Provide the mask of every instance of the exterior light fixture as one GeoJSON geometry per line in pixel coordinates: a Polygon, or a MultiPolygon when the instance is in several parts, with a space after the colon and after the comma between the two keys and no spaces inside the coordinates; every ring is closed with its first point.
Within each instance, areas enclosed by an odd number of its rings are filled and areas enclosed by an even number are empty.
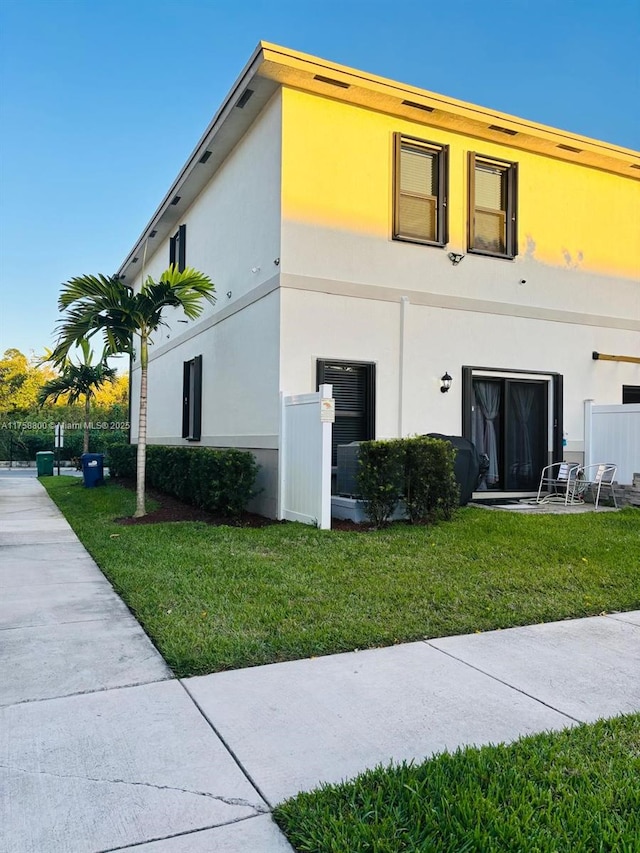
{"type": "Polygon", "coordinates": [[[441,386],[440,391],[443,393],[447,393],[451,386],[453,380],[451,376],[446,372],[441,378],[441,386]]]}
{"type": "Polygon", "coordinates": [[[459,264],[464,257],[462,253],[449,252],[448,257],[454,266],[459,264]]]}

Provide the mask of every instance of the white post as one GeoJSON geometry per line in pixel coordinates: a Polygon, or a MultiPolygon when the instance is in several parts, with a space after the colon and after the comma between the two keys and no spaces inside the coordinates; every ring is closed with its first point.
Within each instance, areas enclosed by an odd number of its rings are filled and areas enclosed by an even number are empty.
{"type": "Polygon", "coordinates": [[[335,419],[335,404],[332,398],[332,384],[324,384],[319,387],[320,395],[322,444],[321,461],[321,512],[319,523],[320,529],[331,529],[331,464],[332,442],[332,425],[335,419]]]}
{"type": "Polygon", "coordinates": [[[584,465],[585,467],[593,464],[592,455],[592,445],[593,399],[588,399],[584,401],[584,465]]]}
{"type": "Polygon", "coordinates": [[[285,405],[285,398],[283,392],[280,392],[280,415],[279,434],[278,457],[278,469],[279,473],[278,484],[277,515],[278,520],[284,520],[284,507],[286,476],[286,461],[285,457],[286,451],[286,428],[285,405]]]}

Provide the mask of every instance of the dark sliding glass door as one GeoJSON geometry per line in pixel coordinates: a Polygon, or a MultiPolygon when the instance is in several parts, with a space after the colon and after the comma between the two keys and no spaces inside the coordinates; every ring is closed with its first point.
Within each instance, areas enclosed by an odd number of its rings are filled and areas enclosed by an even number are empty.
{"type": "Polygon", "coordinates": [[[538,487],[541,470],[547,462],[548,442],[548,383],[543,381],[474,377],[472,381],[471,422],[471,438],[480,453],[486,453],[489,458],[489,470],[479,490],[530,491],[538,487]]]}

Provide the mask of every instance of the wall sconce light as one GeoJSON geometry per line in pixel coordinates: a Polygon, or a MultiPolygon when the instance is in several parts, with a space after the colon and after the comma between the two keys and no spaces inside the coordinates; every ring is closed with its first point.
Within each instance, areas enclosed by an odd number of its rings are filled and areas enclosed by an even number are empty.
{"type": "Polygon", "coordinates": [[[464,254],[453,252],[449,252],[448,257],[454,266],[458,265],[464,257],[464,254]]]}
{"type": "Polygon", "coordinates": [[[447,393],[451,386],[453,380],[451,376],[446,372],[441,378],[441,387],[440,389],[441,393],[447,393]]]}

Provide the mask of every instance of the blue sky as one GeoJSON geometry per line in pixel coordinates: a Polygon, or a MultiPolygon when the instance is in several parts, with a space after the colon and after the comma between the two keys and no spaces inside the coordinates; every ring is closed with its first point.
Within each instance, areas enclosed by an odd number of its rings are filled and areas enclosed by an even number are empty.
{"type": "Polygon", "coordinates": [[[193,0],[0,0],[0,353],[10,346],[38,353],[51,344],[60,284],[74,275],[115,271],[147,222],[260,39],[270,41],[420,87],[630,148],[640,149],[640,4],[635,0],[500,0],[391,3],[387,0],[246,0],[236,3],[193,0]]]}

